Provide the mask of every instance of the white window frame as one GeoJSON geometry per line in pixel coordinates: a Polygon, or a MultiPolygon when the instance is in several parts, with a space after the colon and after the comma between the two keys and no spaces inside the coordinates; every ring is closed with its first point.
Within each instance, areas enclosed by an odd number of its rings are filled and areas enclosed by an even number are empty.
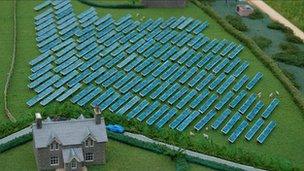
{"type": "Polygon", "coordinates": [[[71,163],[71,169],[73,170],[77,169],[77,164],[76,160],[72,160],[71,163]]]}
{"type": "Polygon", "coordinates": [[[86,162],[90,162],[94,161],[94,153],[86,153],[85,156],[85,160],[86,162]],[[92,159],[87,159],[90,158],[92,159]],[[91,157],[88,157],[89,156],[91,157]]]}
{"type": "Polygon", "coordinates": [[[51,156],[50,159],[50,164],[51,166],[55,166],[59,165],[59,157],[57,156],[51,156]]]}
{"type": "Polygon", "coordinates": [[[59,150],[59,143],[55,141],[53,141],[50,145],[50,151],[59,150]]]}

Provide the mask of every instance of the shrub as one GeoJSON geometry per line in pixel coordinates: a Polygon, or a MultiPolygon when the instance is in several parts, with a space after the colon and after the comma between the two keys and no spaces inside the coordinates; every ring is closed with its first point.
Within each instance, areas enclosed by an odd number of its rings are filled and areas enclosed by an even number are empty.
{"type": "Polygon", "coordinates": [[[300,44],[304,43],[303,42],[303,40],[297,36],[292,33],[286,33],[285,36],[286,36],[286,40],[289,42],[300,44]]]}
{"type": "Polygon", "coordinates": [[[293,74],[284,69],[282,69],[282,70],[287,77],[288,77],[295,87],[299,89],[300,87],[300,86],[295,80],[295,78],[293,74]]]}
{"type": "Polygon", "coordinates": [[[33,138],[31,133],[29,134],[27,134],[23,136],[16,138],[4,144],[1,144],[0,147],[0,153],[4,153],[3,152],[15,147],[25,143],[31,141],[32,139],[33,138]]]}
{"type": "Polygon", "coordinates": [[[0,138],[2,138],[7,136],[24,128],[28,126],[32,123],[34,119],[34,115],[24,114],[26,115],[23,115],[16,120],[16,122],[12,122],[8,120],[3,121],[5,120],[0,121],[0,138]]]}
{"type": "Polygon", "coordinates": [[[249,16],[250,19],[263,19],[264,17],[263,11],[262,13],[260,10],[256,9],[253,10],[255,11],[251,14],[249,16]]]}
{"type": "Polygon", "coordinates": [[[276,30],[280,30],[285,33],[293,33],[293,31],[288,27],[287,27],[284,25],[276,21],[273,21],[267,25],[268,28],[276,30]]]}
{"type": "Polygon", "coordinates": [[[228,15],[225,17],[229,24],[230,24],[235,28],[240,31],[247,31],[248,29],[248,28],[243,22],[241,17],[239,16],[228,15]]]}
{"type": "Polygon", "coordinates": [[[304,51],[299,51],[299,52],[292,54],[291,54],[287,52],[280,52],[273,55],[273,57],[275,60],[289,64],[298,66],[303,67],[304,65],[304,51]]]}
{"type": "Polygon", "coordinates": [[[175,159],[176,165],[176,171],[185,171],[189,170],[189,166],[187,161],[185,157],[179,157],[175,159]]]}
{"type": "Polygon", "coordinates": [[[97,1],[91,0],[77,0],[80,2],[84,4],[96,7],[107,8],[125,9],[135,9],[144,8],[144,6],[140,4],[135,4],[135,2],[136,1],[132,0],[131,3],[119,3],[115,4],[109,3],[102,3],[97,1]]]}
{"type": "Polygon", "coordinates": [[[265,49],[269,47],[270,47],[270,46],[272,43],[271,39],[265,38],[267,37],[260,36],[256,36],[252,38],[255,42],[261,49],[265,49]]]}
{"type": "Polygon", "coordinates": [[[279,45],[282,50],[283,51],[288,52],[290,54],[296,54],[300,50],[298,46],[293,44],[294,43],[283,42],[285,43],[280,43],[280,45],[279,45]]]}

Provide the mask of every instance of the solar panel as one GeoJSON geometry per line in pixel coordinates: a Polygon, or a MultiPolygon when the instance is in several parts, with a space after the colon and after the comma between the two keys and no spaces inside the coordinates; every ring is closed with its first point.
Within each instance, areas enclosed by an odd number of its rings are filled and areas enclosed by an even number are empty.
{"type": "Polygon", "coordinates": [[[240,135],[245,129],[248,125],[248,122],[244,120],[241,122],[241,123],[234,131],[230,136],[228,139],[230,143],[234,143],[240,135]]]}
{"type": "Polygon", "coordinates": [[[219,95],[213,94],[212,94],[201,107],[200,106],[199,112],[203,114],[204,112],[208,110],[213,103],[217,100],[218,96],[219,95]]]}
{"type": "Polygon", "coordinates": [[[175,120],[173,120],[169,125],[169,126],[171,129],[175,129],[185,118],[189,116],[192,112],[189,108],[187,108],[182,112],[181,113],[175,120]]]}
{"type": "Polygon", "coordinates": [[[262,144],[270,134],[276,126],[276,122],[275,121],[271,121],[262,132],[257,138],[257,141],[262,144]]]}
{"type": "Polygon", "coordinates": [[[190,103],[190,107],[193,109],[197,107],[209,94],[210,92],[206,89],[200,94],[190,103]]]}
{"type": "Polygon", "coordinates": [[[236,112],[232,117],[221,130],[221,132],[224,132],[222,133],[227,134],[237,122],[241,117],[242,115],[238,112],[236,112]]]}
{"type": "Polygon", "coordinates": [[[262,108],[264,105],[264,104],[261,100],[257,102],[257,103],[251,111],[250,111],[246,117],[249,121],[252,121],[254,118],[262,108]]]}
{"type": "Polygon", "coordinates": [[[135,105],[140,99],[140,97],[136,96],[135,96],[130,100],[129,100],[125,105],[120,108],[117,112],[118,115],[123,115],[125,113],[135,105]]]}
{"type": "Polygon", "coordinates": [[[182,123],[180,123],[176,129],[181,132],[182,131],[185,129],[186,129],[186,128],[196,117],[200,115],[201,114],[197,111],[193,111],[186,119],[184,119],[182,123]]]}
{"type": "Polygon", "coordinates": [[[193,97],[197,94],[197,91],[195,90],[191,90],[185,97],[184,95],[184,99],[183,97],[179,102],[179,104],[178,102],[176,106],[178,109],[182,109],[193,97]]]}
{"type": "Polygon", "coordinates": [[[201,130],[216,114],[217,113],[216,110],[214,110],[214,109],[210,111],[198,122],[197,123],[194,127],[197,131],[201,130]]]}
{"type": "Polygon", "coordinates": [[[244,90],[242,90],[232,101],[229,105],[231,108],[235,108],[247,94],[248,93],[244,90]]]}
{"type": "Polygon", "coordinates": [[[134,109],[130,111],[127,115],[128,120],[132,119],[133,118],[137,115],[149,105],[149,102],[146,100],[144,100],[140,102],[137,106],[133,108],[134,109]]]}
{"type": "Polygon", "coordinates": [[[145,122],[149,125],[151,125],[167,111],[170,109],[167,105],[163,104],[165,105],[162,105],[149,119],[145,122]]]}
{"type": "Polygon", "coordinates": [[[222,111],[222,114],[215,120],[211,126],[213,129],[217,129],[224,121],[227,117],[228,119],[228,117],[231,113],[231,110],[229,109],[225,109],[223,113],[222,111]]]}
{"type": "Polygon", "coordinates": [[[156,101],[154,102],[150,105],[141,113],[140,114],[137,118],[137,120],[142,121],[152,113],[160,106],[160,102],[156,101]]]}
{"type": "Polygon", "coordinates": [[[129,92],[127,93],[120,98],[114,103],[110,106],[109,110],[112,112],[114,112],[119,108],[130,99],[133,97],[132,93],[129,92]]]}
{"type": "Polygon", "coordinates": [[[238,111],[242,114],[244,114],[250,107],[254,102],[255,101],[257,97],[256,94],[251,94],[249,97],[243,104],[239,109],[238,111]]]}
{"type": "Polygon", "coordinates": [[[266,119],[266,117],[267,119],[270,115],[275,109],[278,105],[280,101],[278,101],[280,100],[276,98],[271,101],[271,102],[262,114],[262,117],[266,119]]]}
{"type": "Polygon", "coordinates": [[[172,117],[176,114],[178,110],[175,108],[173,108],[169,110],[166,114],[167,115],[165,115],[156,123],[156,127],[158,128],[162,128],[172,117]]]}
{"type": "Polygon", "coordinates": [[[249,141],[251,140],[256,133],[261,127],[263,125],[264,121],[262,118],[259,118],[248,131],[245,136],[245,138],[249,141]]]}
{"type": "Polygon", "coordinates": [[[230,91],[226,93],[219,102],[215,105],[215,109],[219,110],[222,109],[223,106],[228,103],[228,102],[234,95],[235,94],[231,91],[230,91]]]}

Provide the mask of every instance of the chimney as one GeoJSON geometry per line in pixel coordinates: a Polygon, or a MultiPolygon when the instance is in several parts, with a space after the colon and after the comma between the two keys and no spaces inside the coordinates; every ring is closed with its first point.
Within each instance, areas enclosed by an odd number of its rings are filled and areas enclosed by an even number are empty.
{"type": "Polygon", "coordinates": [[[41,129],[42,127],[42,118],[40,113],[35,113],[36,121],[36,125],[37,129],[41,129]]]}
{"type": "Polygon", "coordinates": [[[94,108],[94,112],[95,122],[97,125],[100,124],[101,124],[101,111],[99,107],[100,106],[95,106],[94,108]]]}

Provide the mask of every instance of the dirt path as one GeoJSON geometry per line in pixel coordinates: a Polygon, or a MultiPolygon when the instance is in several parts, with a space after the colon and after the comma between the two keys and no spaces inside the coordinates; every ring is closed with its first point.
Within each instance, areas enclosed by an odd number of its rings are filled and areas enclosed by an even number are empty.
{"type": "Polygon", "coordinates": [[[299,37],[303,40],[304,40],[304,32],[299,29],[299,28],[294,25],[288,20],[272,8],[263,1],[261,0],[247,0],[248,2],[249,3],[255,6],[265,13],[268,14],[271,19],[277,21],[293,30],[294,34],[299,37]]]}

